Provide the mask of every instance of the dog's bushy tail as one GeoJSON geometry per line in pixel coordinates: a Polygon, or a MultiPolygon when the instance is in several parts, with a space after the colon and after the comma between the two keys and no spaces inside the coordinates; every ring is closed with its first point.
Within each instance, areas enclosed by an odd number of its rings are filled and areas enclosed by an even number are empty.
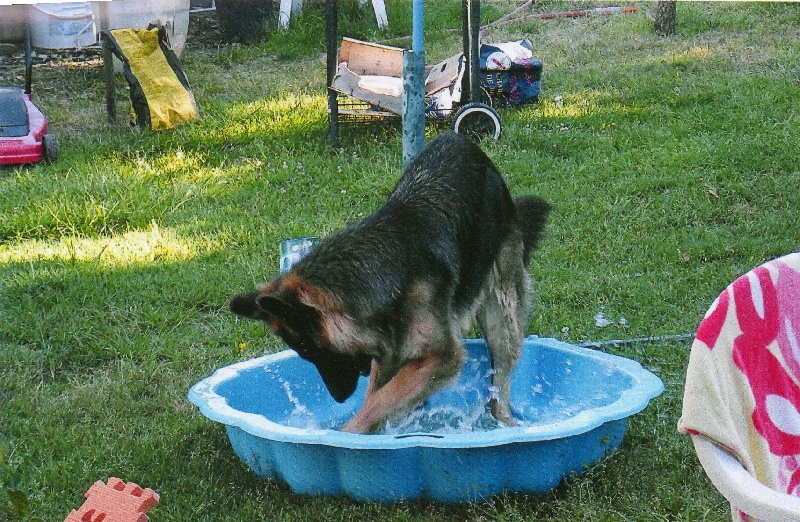
{"type": "Polygon", "coordinates": [[[544,230],[548,215],[552,208],[549,203],[537,196],[532,195],[518,196],[514,201],[516,209],[518,223],[523,235],[524,249],[524,261],[526,265],[529,263],[531,253],[536,249],[543,236],[544,230]]]}

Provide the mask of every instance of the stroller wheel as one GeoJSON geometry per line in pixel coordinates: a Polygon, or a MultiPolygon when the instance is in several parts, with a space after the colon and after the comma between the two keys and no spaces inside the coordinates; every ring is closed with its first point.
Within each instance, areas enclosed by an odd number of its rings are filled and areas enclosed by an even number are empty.
{"type": "Polygon", "coordinates": [[[495,139],[499,138],[501,131],[501,125],[499,115],[495,109],[485,103],[477,102],[473,102],[465,105],[458,109],[453,119],[452,128],[455,132],[466,135],[472,138],[479,140],[487,136],[495,139]]]}

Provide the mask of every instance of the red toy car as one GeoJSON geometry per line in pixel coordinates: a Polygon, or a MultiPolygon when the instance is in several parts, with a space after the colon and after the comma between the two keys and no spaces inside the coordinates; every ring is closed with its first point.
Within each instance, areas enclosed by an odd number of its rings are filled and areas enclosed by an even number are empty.
{"type": "Polygon", "coordinates": [[[44,160],[49,163],[57,160],[57,151],[55,137],[47,132],[47,121],[41,110],[33,104],[31,92],[31,61],[30,34],[26,27],[25,61],[26,65],[26,86],[25,90],[18,87],[0,87],[0,165],[34,163],[44,160]]]}

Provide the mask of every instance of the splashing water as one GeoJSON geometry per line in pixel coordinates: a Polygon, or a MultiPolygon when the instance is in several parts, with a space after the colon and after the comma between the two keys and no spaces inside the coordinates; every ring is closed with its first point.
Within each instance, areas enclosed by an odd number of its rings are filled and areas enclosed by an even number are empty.
{"type": "Polygon", "coordinates": [[[383,433],[393,435],[415,433],[452,434],[492,430],[501,426],[486,407],[476,407],[469,410],[460,409],[456,407],[439,406],[430,409],[426,408],[418,409],[395,423],[388,422],[383,433]]]}
{"type": "Polygon", "coordinates": [[[286,422],[286,426],[307,429],[319,429],[320,426],[313,413],[293,394],[289,382],[282,380],[281,384],[287,394],[288,399],[294,407],[286,422]]]}
{"type": "MultiPolygon", "coordinates": [[[[614,384],[616,379],[610,379],[613,368],[602,365],[587,375],[573,371],[573,361],[567,357],[558,361],[548,361],[548,372],[536,372],[525,375],[524,385],[515,387],[512,393],[512,411],[518,426],[523,427],[548,425],[571,418],[586,410],[615,401],[625,384],[614,384]],[[602,382],[603,386],[586,388],[580,384],[588,377],[590,381],[602,382]]],[[[388,421],[382,433],[390,435],[420,433],[441,435],[450,434],[484,432],[507,427],[492,416],[489,406],[490,399],[497,398],[499,390],[491,384],[493,372],[486,357],[467,361],[462,380],[430,397],[426,404],[401,418],[388,421]]],[[[332,404],[327,401],[304,401],[309,386],[317,386],[319,394],[326,398],[327,391],[321,383],[302,382],[293,384],[277,370],[265,369],[271,380],[282,390],[286,403],[282,420],[272,419],[289,427],[301,429],[337,429],[350,418],[361,405],[350,401],[346,404],[332,404]]]]}

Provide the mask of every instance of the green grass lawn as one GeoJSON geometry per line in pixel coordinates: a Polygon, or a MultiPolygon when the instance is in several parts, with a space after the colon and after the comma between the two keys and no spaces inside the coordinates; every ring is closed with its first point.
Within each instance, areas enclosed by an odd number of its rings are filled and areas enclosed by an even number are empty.
{"type": "MultiPolygon", "coordinates": [[[[205,419],[185,398],[190,386],[220,366],[283,348],[261,325],[237,319],[225,309],[228,297],[267,279],[277,271],[280,239],[305,235],[325,235],[377,209],[400,175],[402,145],[397,126],[343,127],[340,148],[330,148],[325,104],[322,13],[315,2],[288,32],[251,46],[202,43],[191,36],[182,60],[199,105],[202,121],[167,132],[131,131],[126,122],[106,123],[100,63],[63,61],[35,68],[34,92],[60,142],[58,163],[0,169],[0,520],[63,520],[93,482],[115,476],[156,490],[162,501],[148,513],[157,521],[332,520],[685,520],[729,520],[728,506],[706,479],[686,438],[676,433],[690,343],[672,342],[630,345],[609,350],[636,359],[661,377],[667,390],[631,421],[621,449],[605,461],[545,495],[504,494],[486,502],[452,506],[422,501],[385,505],[295,495],[283,484],[258,479],[234,456],[222,427],[205,419]]],[[[800,9],[797,4],[679,3],[676,36],[656,37],[640,3],[638,13],[522,22],[488,31],[487,42],[529,38],[544,66],[541,103],[502,111],[503,136],[483,146],[505,175],[513,194],[535,192],[556,205],[546,238],[531,267],[539,293],[529,332],[574,342],[691,333],[714,298],[732,279],[766,260],[798,249],[798,168],[800,76],[800,9]],[[602,310],[615,324],[598,329],[592,317],[602,310]]],[[[428,2],[426,43],[429,63],[459,51],[460,17],[460,2],[428,2]]],[[[409,34],[410,2],[389,0],[390,29],[378,31],[368,10],[343,2],[342,34],[378,40],[409,34]]],[[[490,22],[523,2],[484,2],[483,18],[490,22]]],[[[570,10],[591,4],[537,2],[529,13],[570,10]]],[[[0,85],[19,81],[2,69],[0,85]]]]}

